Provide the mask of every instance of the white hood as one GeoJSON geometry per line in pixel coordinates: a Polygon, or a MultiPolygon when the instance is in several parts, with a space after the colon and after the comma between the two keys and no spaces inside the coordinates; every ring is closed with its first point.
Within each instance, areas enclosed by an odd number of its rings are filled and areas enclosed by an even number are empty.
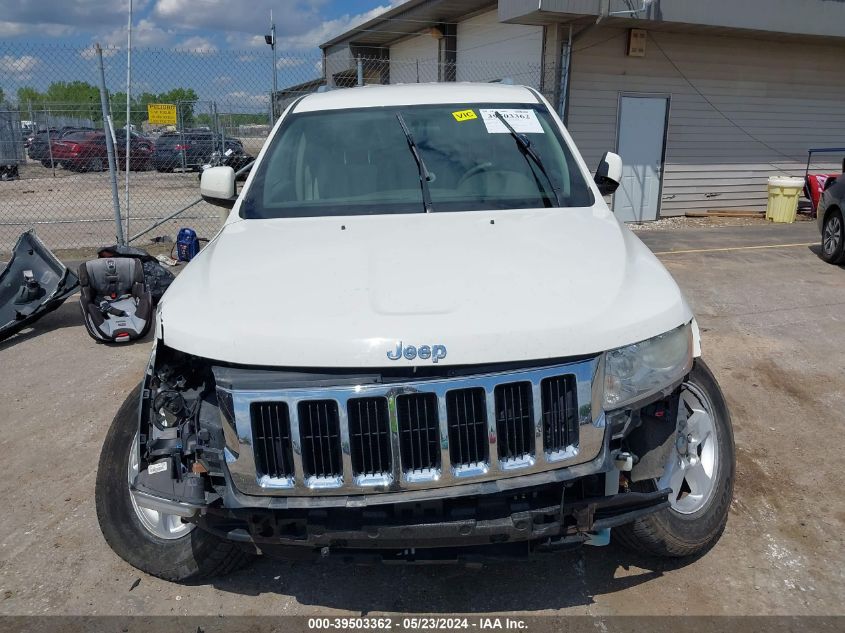
{"type": "Polygon", "coordinates": [[[693,316],[674,280],[649,250],[602,205],[589,209],[563,209],[233,221],[181,273],[162,299],[160,333],[168,346],[202,357],[246,365],[301,367],[391,367],[432,364],[433,358],[388,360],[400,341],[406,346],[445,346],[447,352],[440,365],[458,365],[556,358],[594,353],[646,339],[689,321],[693,316]]]}

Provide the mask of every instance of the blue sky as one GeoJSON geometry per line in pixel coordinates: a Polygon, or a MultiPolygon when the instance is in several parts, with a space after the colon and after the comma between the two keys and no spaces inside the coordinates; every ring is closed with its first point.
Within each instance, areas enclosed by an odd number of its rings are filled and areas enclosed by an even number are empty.
{"type": "MultiPolygon", "coordinates": [[[[403,0],[134,0],[133,41],[133,93],[144,91],[159,93],[175,87],[193,87],[202,98],[230,104],[230,110],[245,111],[266,109],[272,66],[270,49],[262,38],[269,30],[269,15],[272,8],[277,28],[278,84],[280,88],[321,76],[319,44],[399,3],[403,0]]],[[[105,47],[125,47],[129,0],[0,0],[0,87],[12,99],[21,85],[43,89],[53,81],[81,80],[96,84],[96,70],[92,46],[96,41],[105,47]]],[[[107,85],[112,92],[125,90],[126,53],[113,48],[105,50],[107,85]]]]}
{"type": "MultiPolygon", "coordinates": [[[[264,45],[261,36],[268,30],[269,14],[273,9],[281,48],[291,51],[300,52],[312,49],[327,38],[375,15],[392,5],[399,4],[401,0],[134,0],[135,41],[139,46],[188,48],[193,49],[241,49],[264,45]]],[[[120,45],[124,44],[129,0],[0,0],[0,40],[7,42],[18,41],[59,43],[69,45],[84,45],[98,41],[105,45],[120,45]]]]}

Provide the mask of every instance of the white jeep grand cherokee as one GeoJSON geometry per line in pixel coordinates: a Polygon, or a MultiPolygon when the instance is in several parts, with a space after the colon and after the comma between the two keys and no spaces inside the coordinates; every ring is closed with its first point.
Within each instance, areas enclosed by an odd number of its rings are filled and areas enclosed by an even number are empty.
{"type": "Polygon", "coordinates": [[[119,556],[150,574],[175,581],[226,572],[258,552],[295,556],[343,555],[414,561],[525,555],[584,543],[603,544],[610,534],[638,550],[662,556],[690,556],[710,548],[724,529],[732,493],[734,448],[729,414],[721,391],[700,356],[699,330],[681,291],[659,261],[609,210],[603,198],[619,185],[621,160],[607,153],[593,179],[561,122],[544,98],[531,89],[490,83],[366,87],[309,95],[291,104],[274,129],[238,196],[231,167],[208,169],[200,186],[206,200],[232,209],[223,228],[174,282],[159,306],[153,353],[142,385],[119,410],[105,441],[97,478],[97,511],[104,537],[119,556]]]}

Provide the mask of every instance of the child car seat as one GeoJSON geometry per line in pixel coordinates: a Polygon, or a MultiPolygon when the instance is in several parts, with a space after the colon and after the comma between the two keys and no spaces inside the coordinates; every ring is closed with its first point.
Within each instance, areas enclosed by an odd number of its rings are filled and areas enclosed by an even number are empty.
{"type": "Polygon", "coordinates": [[[96,340],[119,342],[125,342],[143,337],[148,331],[152,322],[152,302],[150,293],[145,284],[142,262],[129,258],[103,258],[85,262],[79,266],[79,275],[81,290],[80,304],[88,333],[96,340]]]}

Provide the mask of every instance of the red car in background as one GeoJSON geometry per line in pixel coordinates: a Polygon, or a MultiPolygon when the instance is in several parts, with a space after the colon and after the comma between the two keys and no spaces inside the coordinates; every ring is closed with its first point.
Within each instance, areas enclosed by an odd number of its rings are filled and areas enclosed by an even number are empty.
{"type": "MultiPolygon", "coordinates": [[[[77,131],[51,142],[53,160],[61,165],[66,169],[78,171],[102,171],[108,168],[106,141],[104,132],[88,131],[77,131]]],[[[145,170],[151,168],[155,144],[145,137],[132,133],[130,139],[130,170],[145,170]]],[[[115,133],[117,141],[118,168],[125,169],[126,145],[125,130],[119,130],[115,133]]]]}

